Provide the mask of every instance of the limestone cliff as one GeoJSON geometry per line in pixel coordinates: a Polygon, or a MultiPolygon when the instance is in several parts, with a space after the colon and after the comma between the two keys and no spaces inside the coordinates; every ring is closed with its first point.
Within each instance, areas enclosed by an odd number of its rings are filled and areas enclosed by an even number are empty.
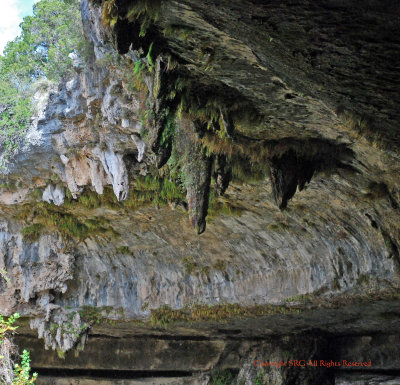
{"type": "Polygon", "coordinates": [[[43,370],[42,383],[64,384],[62,377],[103,378],[104,383],[145,384],[144,377],[158,376],[154,383],[213,384],[213,371],[227,369],[239,383],[308,384],[400,383],[398,375],[400,232],[400,144],[399,123],[400,4],[396,1],[328,1],[323,4],[304,1],[175,1],[81,0],[84,35],[91,47],[86,58],[75,57],[75,76],[38,96],[38,116],[33,120],[23,149],[1,169],[0,208],[0,313],[20,312],[51,348],[66,356],[64,361],[51,352],[46,352],[25,324],[19,342],[33,350],[34,365],[43,370]],[[254,360],[311,359],[374,361],[372,372],[352,373],[353,368],[306,370],[279,368],[266,373],[251,365],[254,360]],[[119,380],[108,379],[116,373],[119,380]]]}

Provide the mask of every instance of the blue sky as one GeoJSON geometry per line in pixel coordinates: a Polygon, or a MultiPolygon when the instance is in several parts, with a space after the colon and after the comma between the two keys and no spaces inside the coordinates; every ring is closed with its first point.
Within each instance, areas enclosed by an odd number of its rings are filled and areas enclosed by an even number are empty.
{"type": "Polygon", "coordinates": [[[32,6],[38,0],[0,0],[0,53],[2,53],[5,46],[7,42],[14,39],[20,32],[19,25],[22,21],[23,17],[32,14],[32,6]]]}

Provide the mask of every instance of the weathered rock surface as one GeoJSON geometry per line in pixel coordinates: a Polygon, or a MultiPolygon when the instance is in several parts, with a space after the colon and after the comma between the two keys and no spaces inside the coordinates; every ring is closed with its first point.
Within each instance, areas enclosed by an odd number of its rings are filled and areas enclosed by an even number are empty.
{"type": "Polygon", "coordinates": [[[359,374],[357,375],[343,375],[338,378],[336,383],[339,385],[396,385],[400,383],[400,378],[396,376],[381,375],[377,374],[376,375],[366,374],[359,374]]]}
{"type": "Polygon", "coordinates": [[[398,379],[399,314],[400,224],[399,94],[400,24],[398,1],[343,2],[334,0],[319,4],[302,1],[284,3],[277,1],[162,1],[158,18],[152,20],[146,37],[138,38],[139,21],[125,18],[130,2],[117,0],[118,20],[113,30],[102,24],[101,2],[81,0],[85,37],[93,43],[93,52],[86,63],[77,62],[75,76],[39,100],[38,117],[33,120],[26,144],[1,173],[0,204],[0,270],[5,272],[0,279],[0,311],[6,315],[18,310],[44,338],[48,347],[67,353],[63,362],[26,328],[21,329],[20,344],[33,350],[34,366],[43,371],[42,383],[64,384],[69,375],[68,383],[169,384],[211,384],[215,369],[231,369],[234,377],[252,385],[257,379],[272,384],[395,384],[398,379]],[[244,307],[273,304],[283,313],[247,319],[221,319],[169,327],[142,323],[165,305],[173,309],[187,309],[194,304],[217,305],[236,302],[244,307]],[[261,373],[252,363],[258,353],[262,360],[290,359],[299,359],[373,361],[373,372],[360,373],[320,369],[284,368],[261,373]],[[133,76],[136,63],[144,66],[142,79],[133,76]],[[71,351],[89,335],[84,352],[71,351]],[[100,319],[115,320],[100,325],[100,319]]]}

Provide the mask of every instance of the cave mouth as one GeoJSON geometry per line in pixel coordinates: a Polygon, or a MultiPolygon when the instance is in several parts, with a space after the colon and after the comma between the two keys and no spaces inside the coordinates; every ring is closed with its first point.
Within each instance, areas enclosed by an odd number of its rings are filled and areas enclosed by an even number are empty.
{"type": "Polygon", "coordinates": [[[113,29],[113,36],[117,51],[122,55],[127,53],[131,46],[133,50],[142,48],[145,54],[147,54],[151,48],[152,57],[157,57],[161,52],[161,47],[167,47],[168,45],[162,33],[156,25],[150,21],[149,17],[145,14],[139,14],[136,19],[130,19],[126,16],[129,11],[126,4],[122,4],[118,8],[118,13],[120,16],[113,29]]]}
{"type": "Polygon", "coordinates": [[[114,29],[116,48],[121,55],[126,54],[131,46],[134,49],[138,49],[141,47],[146,54],[149,50],[150,47],[153,43],[152,50],[152,54],[155,58],[161,53],[158,47],[162,47],[166,44],[157,28],[153,27],[148,30],[144,36],[139,36],[141,28],[140,23],[128,21],[126,18],[118,21],[114,29]]]}

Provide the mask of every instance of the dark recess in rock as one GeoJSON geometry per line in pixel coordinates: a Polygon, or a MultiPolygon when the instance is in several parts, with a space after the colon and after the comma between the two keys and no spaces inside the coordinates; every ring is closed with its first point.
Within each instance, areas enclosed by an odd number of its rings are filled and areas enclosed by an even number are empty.
{"type": "Polygon", "coordinates": [[[229,164],[225,155],[217,155],[214,168],[215,187],[217,194],[222,196],[225,192],[228,187],[230,182],[232,178],[232,170],[229,164]]]}
{"type": "Polygon", "coordinates": [[[288,200],[294,196],[298,186],[300,191],[304,187],[305,183],[309,183],[315,171],[315,165],[310,162],[303,162],[291,151],[279,159],[275,158],[271,159],[270,164],[270,177],[272,185],[273,196],[278,207],[282,210],[286,208],[288,200]]]}
{"type": "Polygon", "coordinates": [[[281,210],[285,209],[289,200],[293,197],[297,190],[302,191],[311,180],[316,171],[339,168],[343,168],[353,170],[352,166],[345,162],[352,158],[352,151],[344,146],[337,146],[332,143],[322,141],[300,142],[284,141],[274,144],[269,145],[271,153],[276,152],[281,153],[268,158],[268,163],[270,167],[270,178],[272,186],[273,197],[276,203],[281,210]],[[282,148],[288,147],[287,151],[282,153],[282,148]]]}

